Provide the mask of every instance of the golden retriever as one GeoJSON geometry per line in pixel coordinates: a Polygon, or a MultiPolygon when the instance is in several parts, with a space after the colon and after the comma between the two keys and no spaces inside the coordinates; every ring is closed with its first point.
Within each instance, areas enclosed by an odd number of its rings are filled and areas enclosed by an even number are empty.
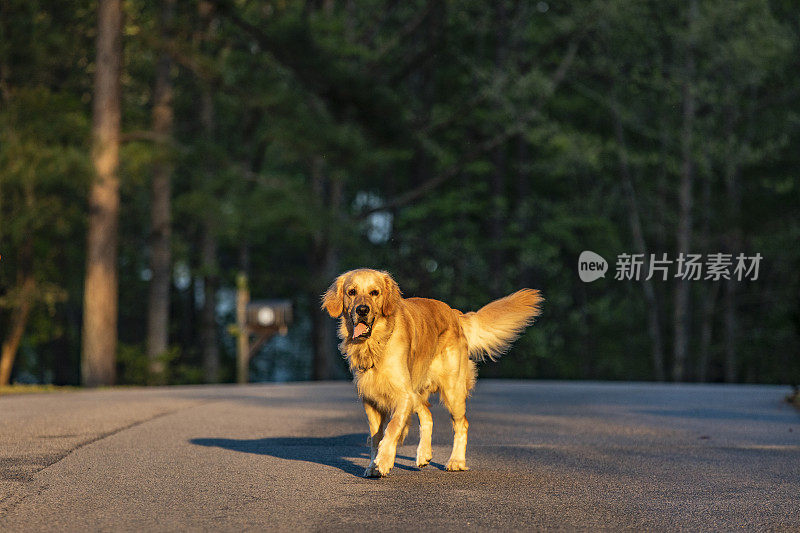
{"type": "Polygon", "coordinates": [[[347,359],[366,412],[370,434],[371,460],[364,477],[379,477],[387,475],[394,465],[397,445],[405,438],[412,413],[417,413],[420,423],[420,440],[415,462],[420,469],[432,460],[431,439],[433,425],[428,400],[430,393],[438,392],[441,401],[450,412],[455,435],[451,455],[446,466],[447,471],[467,470],[465,458],[467,439],[466,400],[476,381],[477,373],[475,361],[487,357],[493,360],[505,351],[540,312],[541,295],[537,290],[523,289],[487,305],[476,312],[463,313],[438,300],[422,298],[403,298],[397,284],[388,273],[370,269],[358,269],[341,274],[323,295],[322,306],[334,319],[341,317],[339,331],[340,349],[347,359]]]}

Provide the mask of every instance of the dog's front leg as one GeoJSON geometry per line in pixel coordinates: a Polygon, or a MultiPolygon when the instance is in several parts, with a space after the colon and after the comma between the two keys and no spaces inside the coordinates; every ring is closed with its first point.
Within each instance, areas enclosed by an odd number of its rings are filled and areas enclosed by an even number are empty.
{"type": "Polygon", "coordinates": [[[375,464],[375,459],[378,451],[378,447],[384,436],[384,431],[387,419],[384,413],[379,410],[369,402],[365,401],[363,403],[369,426],[370,435],[368,441],[370,448],[370,463],[365,472],[363,477],[379,477],[380,475],[375,464]]]}
{"type": "Polygon", "coordinates": [[[413,404],[410,398],[402,400],[392,415],[391,419],[385,429],[383,438],[380,442],[374,464],[377,469],[380,476],[384,476],[388,474],[394,465],[396,453],[396,449],[399,438],[408,421],[408,419],[413,409],[413,404]]]}

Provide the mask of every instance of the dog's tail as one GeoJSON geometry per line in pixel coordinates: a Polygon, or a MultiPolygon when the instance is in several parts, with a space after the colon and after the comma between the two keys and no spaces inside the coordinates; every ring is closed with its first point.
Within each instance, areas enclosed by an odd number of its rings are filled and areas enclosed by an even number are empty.
{"type": "Polygon", "coordinates": [[[510,295],[492,302],[475,312],[466,313],[460,316],[462,328],[467,339],[470,358],[477,360],[482,360],[487,357],[493,362],[508,349],[513,341],[517,339],[527,326],[531,325],[536,317],[541,313],[540,305],[543,300],[539,291],[530,289],[522,289],[510,295]]]}

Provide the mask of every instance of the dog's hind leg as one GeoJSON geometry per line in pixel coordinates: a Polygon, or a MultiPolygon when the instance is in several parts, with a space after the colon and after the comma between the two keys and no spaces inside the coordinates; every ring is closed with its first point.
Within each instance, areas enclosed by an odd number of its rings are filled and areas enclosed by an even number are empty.
{"type": "Polygon", "coordinates": [[[430,462],[432,458],[432,450],[431,445],[433,421],[429,408],[429,403],[426,401],[422,401],[416,411],[420,422],[420,438],[417,450],[416,459],[416,465],[420,468],[427,466],[430,462]]]}
{"type": "Polygon", "coordinates": [[[466,405],[467,389],[460,383],[452,383],[450,387],[442,387],[440,390],[440,395],[446,407],[450,412],[454,431],[454,438],[452,451],[446,467],[447,471],[461,471],[468,470],[465,460],[468,428],[469,425],[465,415],[466,405]]]}
{"type": "Polygon", "coordinates": [[[383,438],[387,417],[379,410],[374,406],[368,402],[364,401],[363,403],[368,421],[370,433],[368,439],[368,443],[370,447],[370,463],[364,473],[364,477],[379,477],[380,475],[375,464],[375,460],[377,453],[379,444],[383,438]]]}

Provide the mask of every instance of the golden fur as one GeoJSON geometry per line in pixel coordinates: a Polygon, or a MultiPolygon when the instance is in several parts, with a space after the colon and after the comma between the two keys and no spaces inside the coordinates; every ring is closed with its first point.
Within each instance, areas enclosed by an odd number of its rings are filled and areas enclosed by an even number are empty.
{"type": "Polygon", "coordinates": [[[334,318],[340,318],[340,349],[348,360],[358,392],[364,404],[370,430],[371,461],[365,472],[366,477],[386,476],[394,465],[397,444],[405,438],[412,413],[416,413],[420,421],[420,438],[416,460],[417,467],[427,466],[431,459],[432,418],[429,409],[428,396],[437,391],[442,402],[450,412],[455,434],[452,452],[446,467],[449,471],[466,470],[465,457],[467,439],[466,400],[477,378],[475,361],[487,357],[493,359],[503,353],[539,313],[542,299],[538,290],[524,289],[488,304],[477,312],[462,313],[437,300],[421,298],[403,298],[397,284],[388,273],[369,269],[358,269],[340,275],[323,296],[322,307],[334,318]]]}

